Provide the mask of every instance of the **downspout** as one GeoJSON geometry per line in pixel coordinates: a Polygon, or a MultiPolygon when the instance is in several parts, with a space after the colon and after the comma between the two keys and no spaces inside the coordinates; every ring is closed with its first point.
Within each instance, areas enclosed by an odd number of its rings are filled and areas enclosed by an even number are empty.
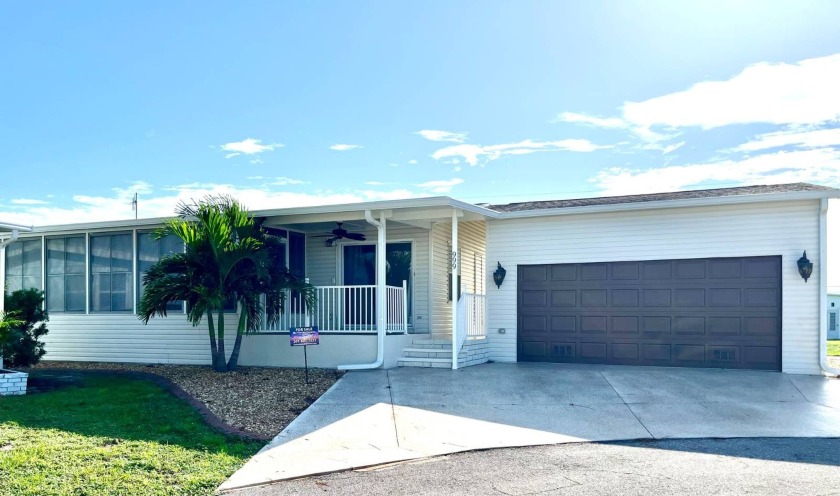
{"type": "Polygon", "coordinates": [[[377,337],[377,356],[374,362],[366,364],[339,365],[338,370],[358,370],[375,369],[381,367],[384,362],[384,355],[386,331],[386,269],[386,227],[385,212],[381,212],[379,221],[374,219],[370,210],[365,210],[365,218],[367,222],[377,228],[376,269],[376,315],[377,337]]]}
{"type": "Polygon", "coordinates": [[[827,240],[827,221],[828,199],[823,198],[820,205],[819,228],[819,247],[820,253],[819,276],[819,360],[820,366],[824,372],[835,376],[840,375],[840,369],[835,368],[830,366],[827,361],[827,313],[828,309],[827,300],[827,263],[828,259],[827,240]]]}

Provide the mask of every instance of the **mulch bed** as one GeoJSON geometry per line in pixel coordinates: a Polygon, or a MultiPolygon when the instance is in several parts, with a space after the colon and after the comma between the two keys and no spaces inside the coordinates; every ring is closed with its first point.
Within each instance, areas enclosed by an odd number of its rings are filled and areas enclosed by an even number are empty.
{"type": "Polygon", "coordinates": [[[275,436],[340,378],[343,373],[333,370],[309,369],[309,384],[305,384],[303,369],[240,367],[236,372],[216,373],[208,366],[152,365],[109,363],[44,361],[26,372],[31,372],[31,392],[38,392],[74,384],[81,373],[114,373],[152,381],[188,402],[202,414],[209,424],[227,433],[252,439],[267,440],[275,436]]]}

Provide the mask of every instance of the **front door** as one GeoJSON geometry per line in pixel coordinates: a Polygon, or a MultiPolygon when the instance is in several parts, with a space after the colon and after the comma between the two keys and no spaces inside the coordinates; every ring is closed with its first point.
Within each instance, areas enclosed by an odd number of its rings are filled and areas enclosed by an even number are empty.
{"type": "MultiPolygon", "coordinates": [[[[375,245],[344,245],[343,250],[343,284],[347,286],[376,286],[376,262],[375,245]]],[[[345,325],[352,326],[371,326],[375,324],[376,318],[375,301],[376,303],[375,288],[363,287],[345,288],[345,297],[344,311],[345,325]]]]}
{"type": "MultiPolygon", "coordinates": [[[[343,284],[349,286],[376,286],[376,244],[349,244],[343,246],[343,284]]],[[[408,318],[411,325],[412,311],[411,283],[412,265],[412,246],[410,242],[398,242],[386,244],[386,286],[402,287],[403,280],[407,282],[408,318]]],[[[371,326],[375,325],[376,308],[375,299],[376,292],[375,288],[368,289],[362,288],[346,288],[345,293],[345,302],[344,306],[345,324],[354,325],[371,326]]]]}

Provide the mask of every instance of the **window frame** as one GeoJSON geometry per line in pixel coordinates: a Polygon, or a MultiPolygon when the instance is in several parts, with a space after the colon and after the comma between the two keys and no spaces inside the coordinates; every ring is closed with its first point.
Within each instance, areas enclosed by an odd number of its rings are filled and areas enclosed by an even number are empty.
{"type": "Polygon", "coordinates": [[[136,308],[135,288],[136,266],[134,231],[124,231],[119,231],[88,232],[87,257],[87,263],[88,305],[89,313],[104,314],[119,314],[134,313],[136,308]],[[128,236],[130,243],[129,253],[131,257],[128,261],[131,268],[127,271],[114,271],[114,240],[115,236],[128,236]],[[114,291],[113,278],[114,274],[128,274],[130,282],[126,286],[131,293],[125,298],[130,308],[113,310],[113,299],[114,291]],[[94,272],[94,266],[92,245],[95,238],[108,238],[108,263],[109,270],[105,272],[94,272]],[[94,291],[94,275],[108,274],[108,298],[109,304],[107,309],[95,309],[94,299],[99,296],[94,291]]]}
{"type": "Polygon", "coordinates": [[[3,256],[4,286],[4,294],[11,294],[8,290],[10,278],[20,278],[20,289],[36,289],[40,291],[44,291],[44,272],[45,260],[44,251],[45,247],[43,237],[39,236],[37,237],[22,237],[5,247],[3,256]],[[38,263],[39,269],[37,275],[37,286],[25,286],[24,282],[29,278],[36,277],[31,275],[26,276],[26,260],[25,262],[26,246],[29,243],[37,243],[38,247],[38,263]],[[18,244],[21,246],[20,263],[21,275],[9,275],[9,248],[18,244]]]}
{"type": "MultiPolygon", "coordinates": [[[[141,239],[145,236],[151,236],[155,231],[154,229],[150,230],[135,230],[135,242],[134,257],[136,269],[135,296],[135,309],[138,305],[142,296],[142,280],[146,271],[141,269],[141,260],[140,256],[141,244],[141,239]]],[[[186,301],[182,300],[178,307],[173,306],[167,307],[167,311],[175,312],[186,313],[186,301]]],[[[156,241],[158,249],[157,252],[158,257],[155,263],[160,260],[163,256],[174,252],[163,253],[163,244],[161,239],[156,241]]],[[[184,242],[179,239],[181,246],[181,253],[185,252],[184,242]]],[[[170,234],[169,236],[178,237],[170,234]]]]}
{"type": "Polygon", "coordinates": [[[45,303],[48,313],[88,314],[88,304],[89,286],[87,275],[89,262],[88,258],[89,246],[89,233],[83,232],[81,233],[69,233],[61,235],[44,237],[43,246],[43,257],[44,263],[42,267],[45,296],[45,303]],[[81,276],[83,281],[84,304],[82,309],[68,310],[67,299],[67,275],[74,276],[81,276]],[[68,239],[81,239],[83,247],[82,257],[84,266],[81,272],[67,273],[67,243],[68,239]],[[50,241],[62,240],[63,244],[62,252],[63,256],[61,260],[62,269],[60,274],[50,274],[50,241]],[[63,302],[62,309],[51,308],[51,304],[54,297],[49,288],[50,277],[62,277],[63,302]]]}

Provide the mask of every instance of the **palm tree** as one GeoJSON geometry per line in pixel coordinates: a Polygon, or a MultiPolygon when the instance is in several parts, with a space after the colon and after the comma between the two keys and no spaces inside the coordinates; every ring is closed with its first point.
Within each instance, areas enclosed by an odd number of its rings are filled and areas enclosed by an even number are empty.
{"type": "Polygon", "coordinates": [[[315,303],[315,288],[291,274],[285,266],[281,240],[267,232],[262,226],[262,221],[254,218],[235,200],[227,196],[209,196],[198,202],[179,204],[176,210],[177,217],[168,221],[153,234],[157,240],[169,235],[176,235],[184,242],[185,250],[162,257],[144,276],[144,291],[139,304],[139,317],[145,324],[154,316],[166,316],[168,303],[186,300],[188,320],[196,327],[207,316],[213,369],[219,372],[236,370],[243,335],[259,330],[263,313],[270,324],[275,324],[284,308],[286,292],[290,290],[300,294],[309,310],[313,311],[315,303]],[[226,363],[224,306],[226,301],[236,301],[240,310],[234,349],[226,363]]]}

